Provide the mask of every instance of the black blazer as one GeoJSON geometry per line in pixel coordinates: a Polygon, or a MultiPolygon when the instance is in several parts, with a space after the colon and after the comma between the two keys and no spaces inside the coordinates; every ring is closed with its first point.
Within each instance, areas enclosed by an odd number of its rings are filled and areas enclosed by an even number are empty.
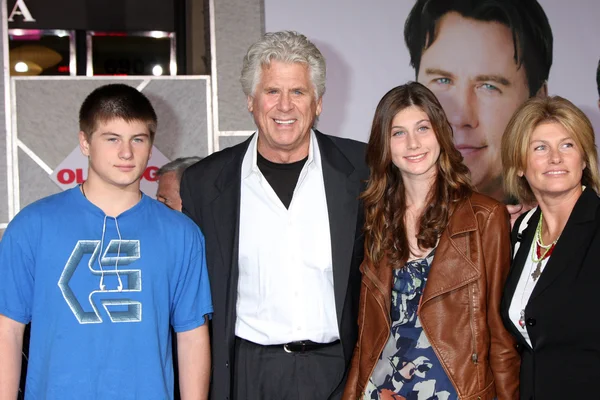
{"type": "MultiPolygon", "coordinates": [[[[525,319],[532,346],[526,342],[508,317],[508,310],[532,243],[540,214],[539,209],[534,213],[522,235],[520,247],[513,261],[507,281],[501,306],[502,315],[507,328],[518,340],[522,358],[520,378],[520,399],[600,399],[600,204],[600,200],[592,189],[587,188],[577,202],[549,260],[525,308],[525,319]]],[[[519,241],[516,234],[524,214],[514,223],[512,245],[519,241]]]]}
{"type": "MultiPolygon", "coordinates": [[[[234,356],[237,287],[238,283],[238,263],[241,175],[241,166],[251,138],[242,143],[213,154],[186,170],[182,178],[181,191],[184,212],[198,224],[205,236],[207,261],[213,301],[214,313],[211,325],[211,341],[213,364],[211,387],[211,399],[225,400],[231,397],[234,356]]],[[[330,226],[335,300],[337,320],[347,368],[357,339],[357,315],[360,286],[360,275],[359,266],[362,261],[364,252],[362,231],[364,220],[362,203],[358,199],[369,173],[365,163],[365,143],[329,136],[316,132],[321,158],[330,226]]]]}

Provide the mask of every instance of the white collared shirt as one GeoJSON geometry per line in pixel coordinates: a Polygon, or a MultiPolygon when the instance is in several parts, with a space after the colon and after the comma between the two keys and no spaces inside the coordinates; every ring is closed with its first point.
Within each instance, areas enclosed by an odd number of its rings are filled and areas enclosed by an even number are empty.
{"type": "MultiPolygon", "coordinates": [[[[509,307],[509,317],[511,321],[529,345],[532,346],[532,344],[527,329],[527,325],[520,326],[519,321],[521,318],[521,312],[524,310],[539,279],[535,280],[532,278],[532,274],[537,265],[532,259],[532,255],[535,250],[536,242],[534,238],[516,288],[509,307]]],[[[541,268],[542,273],[550,258],[549,256],[542,261],[541,268]]],[[[525,322],[526,318],[522,321],[525,322]]]]}
{"type": "Polygon", "coordinates": [[[322,343],[328,343],[339,339],[334,294],[330,229],[320,154],[315,134],[311,130],[308,160],[301,171],[288,210],[283,204],[257,166],[257,134],[253,138],[243,159],[241,174],[241,188],[239,246],[239,275],[237,303],[236,336],[262,345],[277,344],[300,340],[310,340],[322,343]]]}

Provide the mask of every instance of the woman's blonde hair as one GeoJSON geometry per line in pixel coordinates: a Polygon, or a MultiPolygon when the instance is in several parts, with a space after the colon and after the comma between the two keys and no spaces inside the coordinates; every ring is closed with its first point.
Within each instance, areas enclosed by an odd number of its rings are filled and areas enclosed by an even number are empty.
{"type": "Polygon", "coordinates": [[[501,150],[505,191],[522,203],[531,203],[536,201],[530,186],[524,176],[518,174],[526,170],[528,149],[533,131],[540,125],[546,123],[556,123],[561,125],[570,135],[582,152],[582,156],[586,166],[583,171],[582,184],[590,187],[598,194],[600,187],[600,179],[598,171],[598,162],[594,131],[591,123],[587,117],[581,110],[568,100],[559,96],[552,96],[543,98],[532,98],[525,102],[514,114],[507,126],[502,139],[501,150]]]}

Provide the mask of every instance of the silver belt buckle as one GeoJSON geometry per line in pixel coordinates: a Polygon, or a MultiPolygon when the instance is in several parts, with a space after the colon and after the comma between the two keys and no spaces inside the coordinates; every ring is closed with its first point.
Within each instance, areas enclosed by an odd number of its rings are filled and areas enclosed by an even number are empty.
{"type": "Polygon", "coordinates": [[[289,350],[288,345],[287,343],[283,345],[283,348],[286,353],[293,353],[291,352],[293,351],[289,350]]]}

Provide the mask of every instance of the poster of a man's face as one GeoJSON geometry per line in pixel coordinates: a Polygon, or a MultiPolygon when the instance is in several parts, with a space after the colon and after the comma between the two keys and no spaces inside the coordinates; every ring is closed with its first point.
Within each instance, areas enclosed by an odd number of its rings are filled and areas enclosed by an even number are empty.
{"type": "Polygon", "coordinates": [[[586,113],[593,125],[600,144],[600,93],[594,83],[599,57],[595,40],[600,37],[600,25],[597,20],[600,13],[600,0],[578,0],[574,3],[554,0],[385,0],[355,1],[333,0],[324,2],[320,0],[264,0],[265,31],[295,30],[304,34],[317,44],[327,61],[327,88],[323,101],[325,112],[319,117],[318,128],[325,133],[367,142],[370,134],[375,109],[382,96],[392,88],[410,81],[418,80],[433,90],[440,100],[452,124],[457,144],[461,149],[477,189],[500,200],[511,200],[503,193],[499,151],[502,136],[511,115],[526,99],[534,96],[559,95],[570,100],[586,113]]]}
{"type": "Polygon", "coordinates": [[[484,2],[473,0],[417,0],[405,23],[405,40],[411,56],[411,64],[415,69],[417,81],[424,84],[434,92],[442,105],[453,128],[455,145],[464,157],[464,161],[471,171],[472,182],[479,191],[500,200],[506,200],[502,185],[500,145],[503,132],[515,110],[531,96],[542,96],[547,94],[547,81],[552,60],[552,34],[546,15],[536,0],[492,0],[484,2]]]}

